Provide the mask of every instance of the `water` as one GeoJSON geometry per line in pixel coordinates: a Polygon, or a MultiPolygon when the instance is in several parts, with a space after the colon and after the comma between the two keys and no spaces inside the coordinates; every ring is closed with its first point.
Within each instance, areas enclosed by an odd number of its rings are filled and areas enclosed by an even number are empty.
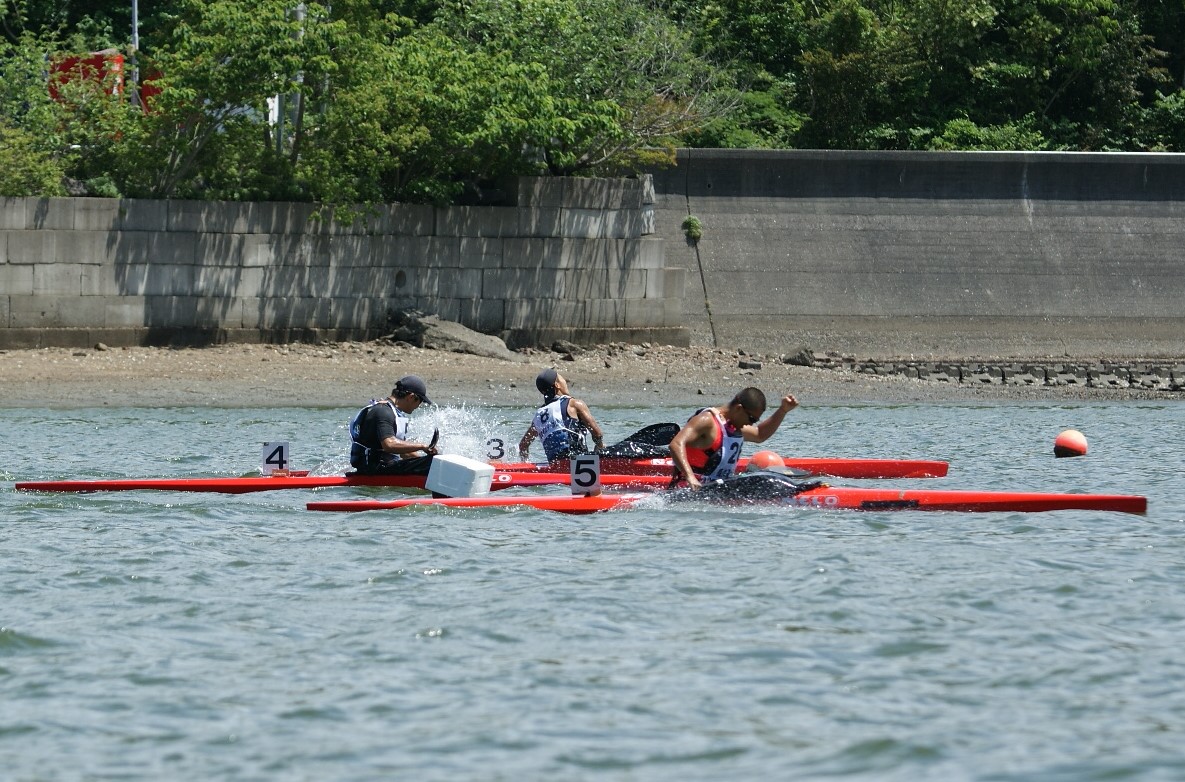
{"type": "MultiPolygon", "coordinates": [[[[1148,516],[1075,511],[1039,514],[854,513],[780,509],[653,509],[576,518],[530,511],[313,513],[305,501],[392,492],[344,489],[235,496],[138,493],[58,496],[14,493],[11,481],[55,478],[239,475],[257,468],[263,441],[288,440],[297,466],[328,474],[344,469],[346,409],[0,410],[5,456],[0,488],[0,778],[7,780],[543,780],[863,779],[868,780],[1185,780],[1185,495],[1181,492],[1185,405],[1135,404],[820,407],[796,410],[769,445],[786,454],[949,459],[950,477],[901,485],[1147,494],[1148,516]],[[1052,459],[1052,439],[1066,427],[1084,431],[1092,449],[1085,459],[1052,459]]],[[[447,450],[479,456],[493,436],[515,444],[526,424],[526,410],[448,410],[421,426],[441,425],[447,450]]],[[[687,410],[597,409],[610,442],[648,423],[682,418],[687,410]]]]}

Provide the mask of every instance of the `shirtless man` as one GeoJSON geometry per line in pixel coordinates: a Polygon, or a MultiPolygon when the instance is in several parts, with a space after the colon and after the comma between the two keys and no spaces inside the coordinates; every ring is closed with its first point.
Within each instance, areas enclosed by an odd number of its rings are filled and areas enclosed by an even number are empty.
{"type": "Polygon", "coordinates": [[[760,420],[766,409],[766,398],[762,391],[752,386],[741,391],[727,404],[706,408],[696,413],[671,440],[670,448],[677,474],[693,489],[699,488],[702,481],[726,478],[736,473],[744,442],[761,443],[771,437],[778,429],[787,413],[799,404],[790,393],[782,398],[778,408],[766,420],[760,420]]]}

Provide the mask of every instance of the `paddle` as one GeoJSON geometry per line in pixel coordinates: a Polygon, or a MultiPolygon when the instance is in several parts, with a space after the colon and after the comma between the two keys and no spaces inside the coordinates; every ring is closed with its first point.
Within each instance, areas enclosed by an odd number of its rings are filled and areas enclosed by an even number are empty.
{"type": "Polygon", "coordinates": [[[669,455],[669,443],[681,428],[677,423],[661,423],[647,426],[615,444],[596,450],[599,455],[609,457],[635,458],[640,457],[660,457],[669,455]]]}
{"type": "Polygon", "coordinates": [[[433,449],[436,445],[438,441],[440,436],[440,432],[438,428],[433,431],[434,432],[429,444],[427,450],[433,449]]]}
{"type": "Polygon", "coordinates": [[[632,442],[650,445],[667,446],[681,428],[677,423],[660,423],[647,426],[626,438],[622,442],[632,442]]]}

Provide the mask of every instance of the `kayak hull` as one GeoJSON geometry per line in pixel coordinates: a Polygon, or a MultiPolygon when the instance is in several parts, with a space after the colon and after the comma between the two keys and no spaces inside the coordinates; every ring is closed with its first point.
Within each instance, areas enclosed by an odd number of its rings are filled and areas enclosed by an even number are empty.
{"type": "MultiPolygon", "coordinates": [[[[786,467],[821,476],[855,479],[892,479],[945,477],[950,466],[946,461],[925,460],[802,457],[783,457],[786,467]]],[[[601,469],[603,473],[620,475],[635,474],[655,474],[670,475],[673,470],[673,461],[670,457],[634,458],[601,457],[601,469]]],[[[553,472],[569,472],[568,460],[559,460],[553,463],[511,462],[494,462],[495,469],[516,472],[542,471],[553,472]]],[[[737,471],[744,471],[748,464],[748,459],[742,458],[737,471]]]]}
{"type": "MultiPolygon", "coordinates": [[[[426,476],[416,475],[347,475],[332,476],[278,475],[216,478],[178,478],[67,480],[18,482],[14,488],[19,491],[61,492],[85,493],[92,492],[144,491],[162,491],[237,494],[289,489],[313,489],[339,487],[377,487],[425,489],[426,476]]],[[[492,490],[516,487],[562,485],[570,483],[570,474],[533,471],[520,473],[502,471],[494,474],[491,485],[492,490]]],[[[607,486],[666,486],[670,477],[653,475],[603,475],[600,482],[607,486]]]]}
{"type": "MultiPolygon", "coordinates": [[[[1039,512],[1063,510],[1094,510],[1144,514],[1147,508],[1147,497],[1132,495],[1118,495],[957,490],[903,490],[820,486],[786,498],[735,503],[743,505],[775,505],[784,507],[810,509],[870,511],[1039,512]]],[[[305,507],[315,511],[359,511],[399,509],[417,507],[464,508],[509,508],[522,507],[573,514],[584,514],[630,508],[645,499],[657,497],[654,493],[603,493],[595,496],[512,496],[461,498],[410,498],[394,500],[366,500],[311,502],[305,507]]]]}
{"type": "MultiPolygon", "coordinates": [[[[297,472],[260,476],[232,477],[64,480],[17,482],[14,487],[20,491],[65,492],[164,491],[240,494],[288,489],[311,489],[341,487],[378,487],[424,489],[425,477],[412,475],[343,475],[313,476],[297,472]]],[[[823,476],[862,479],[928,478],[946,476],[949,465],[946,461],[843,458],[812,458],[784,457],[787,467],[823,476]]],[[[670,458],[629,458],[601,457],[602,484],[608,486],[664,486],[672,474],[674,464],[670,458]]],[[[550,464],[525,462],[495,463],[494,490],[519,486],[567,484],[571,469],[567,460],[550,464]],[[543,476],[533,480],[530,475],[543,476]]],[[[744,471],[749,460],[743,458],[738,469],[744,471]]]]}

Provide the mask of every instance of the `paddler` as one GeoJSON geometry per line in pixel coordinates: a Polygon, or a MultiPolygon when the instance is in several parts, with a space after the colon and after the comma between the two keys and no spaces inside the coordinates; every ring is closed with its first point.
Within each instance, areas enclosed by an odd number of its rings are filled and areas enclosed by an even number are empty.
{"type": "Polygon", "coordinates": [[[546,368],[537,375],[536,385],[543,398],[543,405],[538,408],[529,427],[519,444],[520,457],[525,461],[529,459],[529,447],[536,438],[541,440],[548,461],[552,462],[588,451],[585,433],[591,434],[596,449],[604,448],[603,434],[587,405],[581,400],[571,397],[567,380],[553,368],[546,368]]]}
{"type": "Polygon", "coordinates": [[[430,444],[410,440],[408,434],[410,415],[422,404],[432,404],[428,397],[424,381],[419,376],[409,375],[398,380],[389,396],[380,400],[374,400],[356,414],[350,424],[351,446],[350,463],[359,473],[368,474],[428,475],[433,456],[438,452],[434,442],[430,444]]]}
{"type": "Polygon", "coordinates": [[[778,429],[787,413],[799,404],[791,394],[784,396],[774,413],[762,421],[766,408],[766,397],[760,389],[749,387],[742,390],[727,404],[702,409],[692,416],[671,441],[669,446],[675,465],[676,479],[681,478],[693,489],[699,488],[702,482],[730,477],[736,473],[744,441],[760,443],[770,438],[778,429]]]}

